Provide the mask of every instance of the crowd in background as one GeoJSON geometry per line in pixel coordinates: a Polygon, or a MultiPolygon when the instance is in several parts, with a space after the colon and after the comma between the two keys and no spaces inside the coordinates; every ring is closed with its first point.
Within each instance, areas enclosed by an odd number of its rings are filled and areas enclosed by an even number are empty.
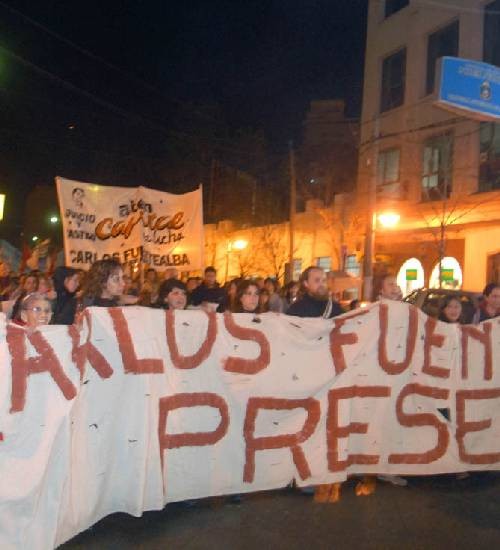
{"type": "MultiPolygon", "coordinates": [[[[89,306],[107,307],[133,305],[166,309],[202,309],[206,311],[245,313],[256,314],[270,312],[307,317],[331,318],[363,305],[357,300],[340,304],[334,291],[335,282],[333,273],[325,273],[322,268],[314,266],[307,268],[301,275],[299,281],[293,281],[281,287],[276,279],[259,277],[251,279],[235,278],[222,286],[217,281],[217,271],[212,267],[205,268],[203,277],[189,277],[184,281],[179,279],[177,269],[168,269],[161,275],[152,268],[146,270],[142,276],[133,278],[125,273],[121,265],[113,258],[96,261],[87,272],[69,267],[59,266],[51,277],[39,271],[34,271],[18,276],[14,272],[0,278],[0,299],[2,310],[13,322],[31,327],[47,324],[72,324],[80,311],[89,306]]],[[[494,283],[486,285],[474,316],[475,323],[495,317],[500,314],[500,286],[494,283]]],[[[459,295],[452,294],[443,298],[438,313],[440,321],[452,323],[463,323],[462,301],[459,295]]],[[[402,300],[402,294],[394,276],[387,274],[379,280],[376,295],[377,299],[402,300]]]]}

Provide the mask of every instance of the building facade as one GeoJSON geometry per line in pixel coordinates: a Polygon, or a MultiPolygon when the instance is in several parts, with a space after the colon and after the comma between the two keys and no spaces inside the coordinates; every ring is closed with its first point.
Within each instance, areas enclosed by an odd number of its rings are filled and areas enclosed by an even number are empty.
{"type": "Polygon", "coordinates": [[[453,56],[500,65],[500,1],[466,0],[370,0],[369,5],[357,193],[357,210],[368,215],[370,193],[376,189],[376,211],[393,210],[400,215],[400,223],[391,230],[375,227],[375,256],[382,267],[398,273],[398,280],[405,293],[419,286],[438,286],[440,277],[443,286],[480,290],[488,281],[499,280],[500,252],[500,125],[461,117],[435,106],[434,90],[437,67],[441,56],[453,56]],[[444,257],[441,274],[438,266],[440,257],[444,257]]]}
{"type": "MultiPolygon", "coordinates": [[[[346,271],[350,276],[344,277],[343,288],[351,299],[357,297],[360,289],[359,268],[356,253],[350,253],[345,244],[347,241],[356,243],[359,255],[362,249],[362,224],[356,225],[358,219],[353,213],[354,194],[338,194],[327,208],[320,200],[307,200],[305,210],[296,214],[294,237],[294,269],[293,277],[296,281],[304,269],[312,265],[320,266],[327,271],[346,271]]],[[[215,224],[205,224],[205,264],[216,267],[219,281],[227,281],[237,277],[273,277],[284,283],[286,269],[290,255],[288,222],[254,227],[238,227],[232,220],[225,220],[215,224]]]]}
{"type": "Polygon", "coordinates": [[[336,194],[354,191],[356,181],[359,134],[359,120],[345,116],[345,101],[340,99],[332,100],[312,100],[303,125],[303,139],[299,152],[302,195],[308,199],[312,198],[321,200],[327,205],[331,204],[336,194]]]}

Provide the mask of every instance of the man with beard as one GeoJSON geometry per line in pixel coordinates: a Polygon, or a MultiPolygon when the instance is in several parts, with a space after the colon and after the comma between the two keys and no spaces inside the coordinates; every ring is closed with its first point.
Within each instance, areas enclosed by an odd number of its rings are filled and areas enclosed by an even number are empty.
{"type": "Polygon", "coordinates": [[[345,312],[335,300],[329,298],[326,275],[322,268],[316,266],[312,266],[303,271],[299,280],[300,284],[299,297],[290,307],[287,312],[288,315],[303,317],[315,317],[332,318],[345,312]]]}
{"type": "MultiPolygon", "coordinates": [[[[296,301],[292,303],[287,312],[287,315],[302,317],[321,317],[328,319],[344,313],[340,305],[329,297],[326,274],[322,268],[316,266],[312,266],[303,271],[299,280],[300,285],[299,296],[296,301]]],[[[305,487],[300,490],[304,494],[314,494],[315,501],[323,503],[330,502],[337,502],[340,498],[341,483],[305,487]]]]}

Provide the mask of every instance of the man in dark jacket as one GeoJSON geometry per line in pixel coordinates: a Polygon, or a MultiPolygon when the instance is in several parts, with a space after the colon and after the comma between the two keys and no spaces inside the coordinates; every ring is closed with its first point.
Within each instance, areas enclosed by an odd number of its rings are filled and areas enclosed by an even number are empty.
{"type": "Polygon", "coordinates": [[[325,271],[321,268],[316,266],[310,266],[301,275],[299,280],[300,284],[299,298],[291,305],[287,312],[288,315],[303,317],[316,317],[331,318],[344,313],[340,305],[329,297],[325,271]]]}
{"type": "Polygon", "coordinates": [[[224,290],[219,285],[216,280],[216,271],[214,267],[210,266],[204,270],[204,279],[201,285],[200,285],[191,293],[191,303],[193,306],[197,306],[205,304],[217,304],[217,311],[222,311],[225,297],[224,290]]]}
{"type": "Polygon", "coordinates": [[[79,285],[79,274],[77,270],[70,267],[60,266],[56,268],[53,276],[54,288],[57,294],[56,302],[54,308],[51,324],[69,325],[73,324],[77,307],[77,300],[76,295],[79,285]]]}

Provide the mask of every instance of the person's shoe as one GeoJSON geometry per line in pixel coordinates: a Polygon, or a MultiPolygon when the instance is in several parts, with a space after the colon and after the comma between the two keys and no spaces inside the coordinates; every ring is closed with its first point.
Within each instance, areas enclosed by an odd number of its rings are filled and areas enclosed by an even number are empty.
{"type": "Polygon", "coordinates": [[[314,502],[319,503],[326,503],[329,501],[330,491],[330,487],[332,487],[328,484],[322,484],[324,485],[319,485],[315,487],[314,496],[314,502]]]}
{"type": "Polygon", "coordinates": [[[341,497],[341,489],[342,483],[335,483],[330,485],[330,488],[328,500],[329,503],[336,503],[340,501],[341,497]]]}
{"type": "Polygon", "coordinates": [[[356,496],[368,496],[374,493],[376,489],[376,476],[366,476],[358,482],[355,488],[355,492],[356,496]]]}
{"type": "Polygon", "coordinates": [[[377,476],[378,479],[392,484],[392,485],[399,486],[403,487],[408,485],[408,481],[404,478],[400,476],[394,475],[383,474],[377,476]]]}

